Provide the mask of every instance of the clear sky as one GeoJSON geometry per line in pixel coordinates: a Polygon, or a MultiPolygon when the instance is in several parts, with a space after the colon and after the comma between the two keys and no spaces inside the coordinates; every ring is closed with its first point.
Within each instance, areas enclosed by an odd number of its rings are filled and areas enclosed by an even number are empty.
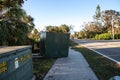
{"type": "Polygon", "coordinates": [[[78,31],[81,30],[81,27],[80,27],[84,22],[93,21],[93,15],[95,14],[96,6],[99,4],[101,8],[101,11],[108,10],[112,9],[113,10],[119,11],[120,13],[120,0],[27,0],[23,5],[23,9],[25,9],[28,15],[31,15],[34,19],[35,27],[40,30],[43,30],[44,27],[50,25],[54,26],[58,26],[62,24],[72,25],[76,26],[74,27],[74,31],[78,31]]]}

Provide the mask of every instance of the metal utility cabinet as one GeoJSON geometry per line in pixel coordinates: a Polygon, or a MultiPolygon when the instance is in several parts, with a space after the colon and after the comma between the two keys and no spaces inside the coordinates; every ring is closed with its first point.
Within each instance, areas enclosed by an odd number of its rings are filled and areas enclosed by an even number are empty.
{"type": "Polygon", "coordinates": [[[51,32],[42,32],[40,36],[41,37],[40,40],[41,38],[40,43],[40,53],[43,57],[50,58],[54,58],[67,57],[68,56],[69,44],[69,36],[71,36],[67,33],[63,33],[51,32]]]}
{"type": "Polygon", "coordinates": [[[31,47],[29,46],[15,46],[13,47],[1,47],[0,50],[0,80],[32,80],[33,76],[33,70],[32,72],[33,68],[32,66],[31,51],[31,47]]]}

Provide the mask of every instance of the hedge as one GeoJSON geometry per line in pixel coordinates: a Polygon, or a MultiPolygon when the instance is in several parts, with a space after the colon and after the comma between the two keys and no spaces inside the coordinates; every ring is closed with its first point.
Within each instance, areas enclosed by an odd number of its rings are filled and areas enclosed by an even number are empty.
{"type": "Polygon", "coordinates": [[[94,39],[99,40],[108,40],[112,39],[112,35],[108,33],[104,33],[102,34],[97,35],[99,34],[97,34],[94,38],[94,39]]]}
{"type": "MultiPolygon", "coordinates": [[[[112,39],[112,35],[108,33],[104,33],[102,34],[98,34],[92,39],[99,40],[108,40],[112,39]]],[[[114,38],[116,39],[120,39],[120,32],[119,34],[115,34],[114,38]]]]}

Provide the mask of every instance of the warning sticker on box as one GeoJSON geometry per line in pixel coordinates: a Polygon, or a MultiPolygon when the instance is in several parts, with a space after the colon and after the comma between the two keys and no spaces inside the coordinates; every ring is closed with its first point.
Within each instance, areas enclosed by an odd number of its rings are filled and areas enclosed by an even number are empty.
{"type": "Polygon", "coordinates": [[[15,58],[15,68],[17,69],[19,66],[18,58],[15,58]]]}

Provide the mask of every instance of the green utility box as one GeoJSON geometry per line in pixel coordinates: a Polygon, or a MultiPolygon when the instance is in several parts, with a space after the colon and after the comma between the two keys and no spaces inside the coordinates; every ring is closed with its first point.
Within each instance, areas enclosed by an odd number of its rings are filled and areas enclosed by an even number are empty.
{"type": "Polygon", "coordinates": [[[71,36],[67,33],[63,33],[51,32],[42,32],[40,36],[41,37],[40,40],[41,38],[40,43],[40,53],[43,57],[50,58],[54,58],[67,57],[68,56],[69,46],[69,36],[71,36]]]}
{"type": "Polygon", "coordinates": [[[0,50],[0,80],[33,80],[33,68],[32,64],[31,51],[31,47],[29,46],[16,46],[12,47],[1,47],[0,50]]]}

